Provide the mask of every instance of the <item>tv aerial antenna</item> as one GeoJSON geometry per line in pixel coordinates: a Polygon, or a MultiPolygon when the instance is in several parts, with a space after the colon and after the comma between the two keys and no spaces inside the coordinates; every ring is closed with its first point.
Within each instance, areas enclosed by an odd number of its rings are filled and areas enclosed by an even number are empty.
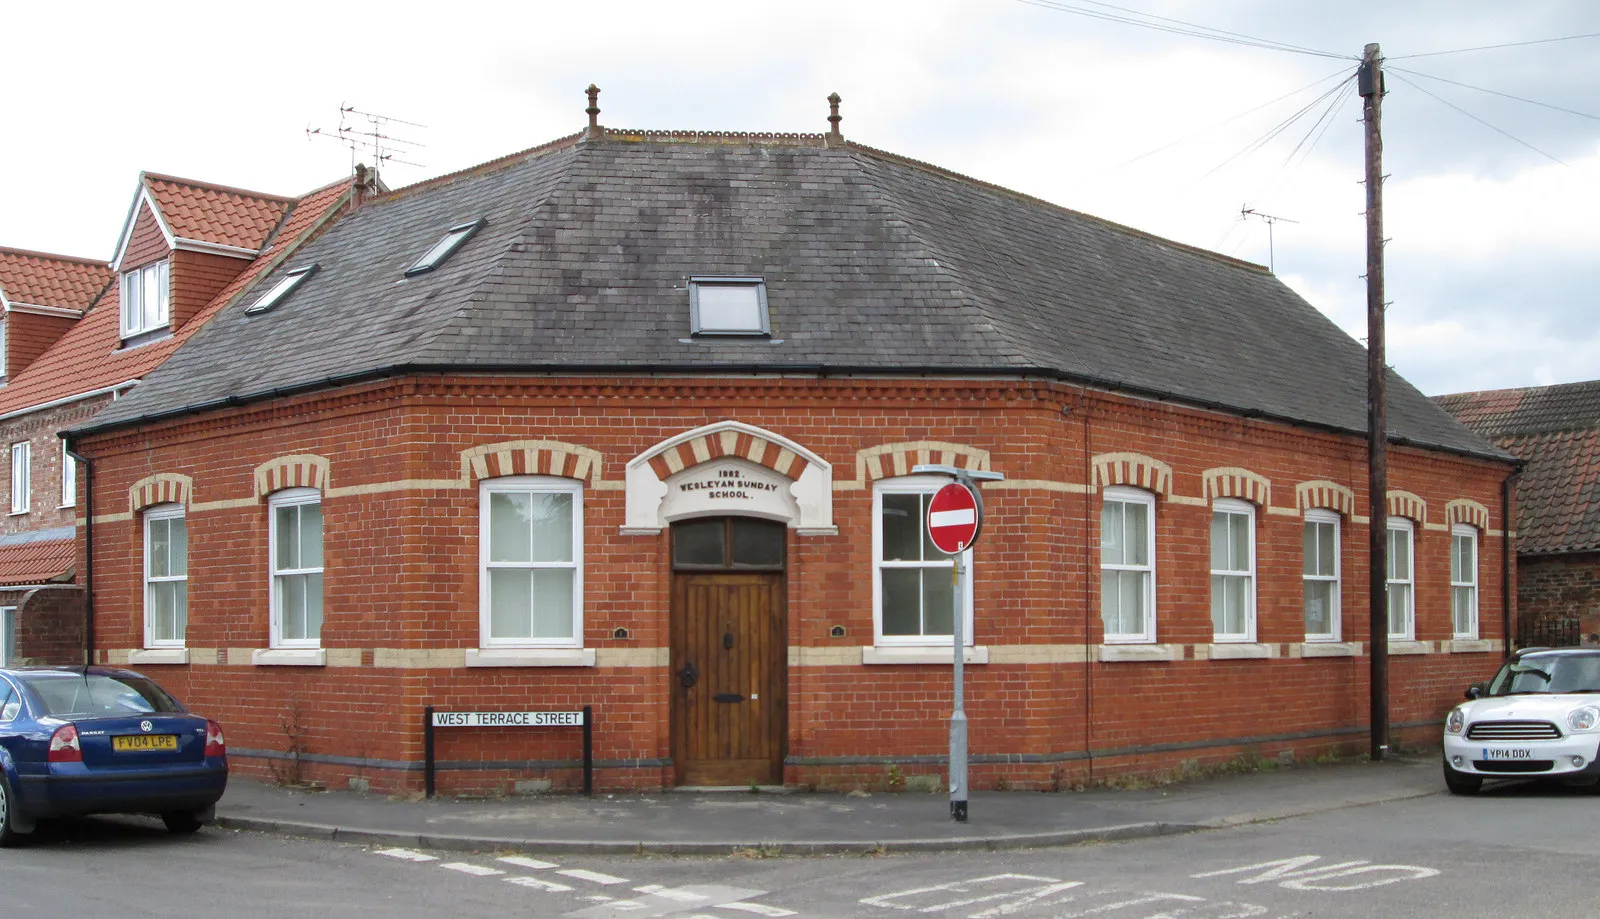
{"type": "Polygon", "coordinates": [[[353,106],[341,103],[339,110],[339,123],[335,129],[306,127],[307,140],[320,137],[336,140],[346,146],[351,152],[352,171],[356,165],[358,154],[365,153],[371,156],[375,172],[380,172],[389,162],[422,168],[423,164],[417,161],[416,151],[425,147],[421,142],[391,134],[394,125],[426,131],[426,126],[391,116],[359,110],[353,106]]]}
{"type": "Polygon", "coordinates": [[[1254,217],[1263,221],[1267,225],[1269,233],[1269,271],[1275,272],[1275,253],[1274,230],[1275,224],[1280,222],[1293,224],[1297,224],[1300,222],[1288,218],[1271,215],[1245,205],[1241,207],[1240,216],[1241,220],[1254,217]]]}

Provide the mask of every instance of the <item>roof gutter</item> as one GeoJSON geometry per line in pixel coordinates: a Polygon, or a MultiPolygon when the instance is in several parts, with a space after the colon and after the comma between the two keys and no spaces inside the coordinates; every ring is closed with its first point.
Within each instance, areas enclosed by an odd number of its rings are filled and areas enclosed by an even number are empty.
{"type": "MultiPolygon", "coordinates": [[[[392,377],[441,373],[580,375],[584,374],[701,376],[717,374],[813,374],[822,377],[864,375],[874,376],[895,375],[934,377],[1040,377],[1070,384],[1083,385],[1255,419],[1365,438],[1366,430],[1316,422],[1089,375],[1036,367],[924,367],[834,366],[817,363],[771,364],[727,364],[687,367],[681,365],[627,364],[567,365],[408,363],[332,376],[286,387],[270,388],[112,422],[73,428],[74,435],[85,436],[264,400],[392,377]]],[[[1391,436],[1390,442],[1403,446],[1414,446],[1468,458],[1514,464],[1515,458],[1391,436]]]]}
{"type": "Polygon", "coordinates": [[[84,400],[109,393],[115,394],[121,390],[132,387],[140,382],[137,377],[112,386],[105,387],[61,398],[5,413],[0,415],[0,421],[2,421],[84,400]]]}

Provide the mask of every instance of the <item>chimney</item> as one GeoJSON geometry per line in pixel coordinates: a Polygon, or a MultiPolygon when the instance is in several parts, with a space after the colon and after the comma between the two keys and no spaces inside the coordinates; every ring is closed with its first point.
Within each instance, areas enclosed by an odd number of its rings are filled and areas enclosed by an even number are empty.
{"type": "Polygon", "coordinates": [[[586,111],[589,121],[586,133],[586,140],[600,140],[604,130],[598,123],[598,116],[600,112],[597,102],[598,96],[601,91],[596,85],[590,84],[586,91],[589,103],[586,111]]]}
{"type": "Polygon", "coordinates": [[[352,179],[352,193],[349,208],[353,210],[360,207],[368,198],[376,194],[378,187],[377,171],[369,168],[361,163],[356,163],[352,179]]]}
{"type": "Polygon", "coordinates": [[[842,100],[841,96],[835,92],[826,97],[830,105],[830,114],[828,118],[830,129],[825,138],[826,146],[842,145],[844,140],[839,127],[842,117],[839,113],[839,107],[842,100]]]}

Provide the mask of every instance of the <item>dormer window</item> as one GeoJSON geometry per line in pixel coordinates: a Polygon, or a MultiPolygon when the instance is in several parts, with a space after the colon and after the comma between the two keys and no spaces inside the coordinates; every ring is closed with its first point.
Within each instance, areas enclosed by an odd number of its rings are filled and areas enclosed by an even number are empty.
{"type": "Polygon", "coordinates": [[[121,334],[124,339],[166,327],[170,322],[169,269],[167,260],[122,273],[121,306],[121,334]]]}
{"type": "Polygon", "coordinates": [[[245,310],[248,315],[265,312],[276,306],[319,269],[319,265],[313,263],[312,265],[292,270],[283,275],[272,287],[245,310]]]}
{"type": "Polygon", "coordinates": [[[691,327],[694,335],[717,336],[762,336],[770,334],[768,307],[764,281],[758,278],[701,277],[690,279],[691,327]]]}
{"type": "Polygon", "coordinates": [[[405,272],[406,278],[435,270],[459,249],[480,229],[486,224],[486,220],[481,219],[451,227],[442,238],[405,272]]]}

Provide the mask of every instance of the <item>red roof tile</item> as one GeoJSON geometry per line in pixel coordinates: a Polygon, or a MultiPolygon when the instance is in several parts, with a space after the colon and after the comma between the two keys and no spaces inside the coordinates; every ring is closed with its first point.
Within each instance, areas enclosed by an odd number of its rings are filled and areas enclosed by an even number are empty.
{"type": "Polygon", "coordinates": [[[306,194],[294,207],[269,252],[258,258],[204,308],[167,338],[132,348],[120,348],[119,285],[112,285],[82,320],[78,321],[60,340],[0,390],[0,414],[24,410],[29,407],[112,386],[143,376],[163,361],[218,311],[271,267],[299,241],[317,227],[323,218],[345,201],[351,185],[346,180],[306,194]]]}
{"type": "Polygon", "coordinates": [[[0,587],[71,581],[75,567],[75,540],[68,539],[33,542],[10,546],[0,547],[0,587]]]}
{"type": "Polygon", "coordinates": [[[1468,426],[1525,462],[1517,487],[1518,511],[1518,554],[1539,555],[1600,550],[1600,380],[1554,386],[1461,393],[1435,397],[1435,401],[1468,426]]]}
{"type": "Polygon", "coordinates": [[[111,268],[105,262],[0,247],[0,289],[10,302],[80,310],[86,310],[103,291],[112,276],[111,268]]]}
{"type": "Polygon", "coordinates": [[[260,249],[294,203],[295,199],[236,189],[167,176],[145,173],[144,181],[167,226],[175,237],[250,249],[260,249]]]}

